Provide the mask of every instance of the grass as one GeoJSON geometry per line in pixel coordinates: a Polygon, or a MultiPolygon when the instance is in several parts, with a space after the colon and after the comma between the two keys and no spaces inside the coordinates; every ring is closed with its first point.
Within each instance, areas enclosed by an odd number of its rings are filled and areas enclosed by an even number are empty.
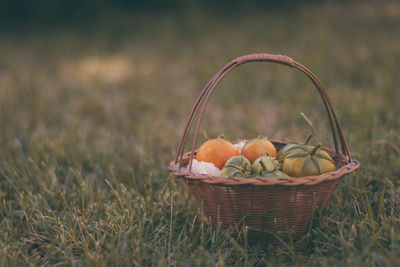
{"type": "MultiPolygon", "coordinates": [[[[263,11],[221,16],[193,10],[185,13],[123,17],[113,22],[77,32],[67,28],[61,31],[42,32],[38,30],[19,35],[10,33],[0,35],[0,265],[63,265],[212,266],[295,265],[328,266],[336,265],[393,266],[400,264],[400,182],[400,104],[399,81],[400,36],[396,34],[400,24],[399,4],[395,2],[337,4],[326,2],[298,6],[294,9],[263,11]],[[273,247],[268,251],[237,243],[229,232],[213,231],[206,222],[199,207],[180,181],[166,171],[167,164],[174,158],[179,139],[192,104],[202,87],[217,70],[234,57],[255,52],[265,52],[287,54],[309,67],[325,85],[340,119],[351,150],[362,163],[361,169],[343,180],[328,207],[315,222],[304,250],[298,251],[289,246],[273,247]]],[[[259,63],[245,65],[234,71],[223,81],[210,102],[202,128],[210,137],[224,132],[228,139],[250,138],[261,133],[273,138],[303,140],[309,132],[298,113],[305,112],[316,124],[317,140],[329,145],[330,139],[322,105],[311,83],[300,73],[284,67],[259,63]]]]}

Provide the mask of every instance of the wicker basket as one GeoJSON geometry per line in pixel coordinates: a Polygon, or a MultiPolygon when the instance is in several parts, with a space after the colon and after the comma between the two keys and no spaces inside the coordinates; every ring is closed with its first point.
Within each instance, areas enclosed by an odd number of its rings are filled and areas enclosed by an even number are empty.
{"type": "MultiPolygon", "coordinates": [[[[328,202],[340,181],[344,176],[360,167],[360,163],[350,153],[341,127],[326,91],[313,73],[301,64],[286,56],[266,54],[251,54],[234,59],[214,75],[201,92],[193,108],[183,134],[177,153],[176,159],[169,164],[168,170],[184,180],[186,185],[195,197],[199,204],[203,206],[205,214],[212,225],[219,223],[225,229],[236,226],[248,228],[248,237],[252,240],[260,240],[275,243],[280,239],[285,240],[289,239],[296,241],[305,233],[310,225],[314,209],[322,210],[327,206],[328,202]],[[314,84],[322,98],[328,117],[333,139],[334,149],[323,147],[334,159],[336,171],[316,176],[311,176],[296,178],[281,178],[277,179],[265,178],[244,178],[236,177],[226,178],[204,175],[194,175],[191,171],[192,161],[196,153],[195,149],[199,130],[206,106],[216,86],[230,70],[242,64],[255,61],[275,62],[295,68],[303,72],[314,84]],[[196,128],[191,152],[184,154],[184,149],[189,133],[200,109],[200,113],[196,128]]],[[[287,143],[280,141],[272,141],[278,150],[287,143]]]]}

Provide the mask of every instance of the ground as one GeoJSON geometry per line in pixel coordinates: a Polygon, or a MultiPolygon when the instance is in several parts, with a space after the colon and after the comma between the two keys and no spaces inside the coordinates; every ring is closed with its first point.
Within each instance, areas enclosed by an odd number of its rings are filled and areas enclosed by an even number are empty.
{"type": "MultiPolygon", "coordinates": [[[[229,14],[196,10],[175,13],[140,14],[119,17],[115,21],[76,30],[72,28],[7,32],[0,35],[0,224],[0,264],[5,265],[70,265],[205,266],[301,265],[320,266],[342,265],[384,266],[400,264],[400,210],[399,206],[400,144],[400,80],[398,72],[400,65],[400,5],[396,2],[347,3],[309,2],[295,7],[229,14]],[[320,79],[331,98],[352,152],[363,165],[359,170],[343,179],[329,205],[315,222],[304,249],[296,250],[289,244],[273,247],[267,251],[234,241],[229,232],[213,231],[206,222],[199,207],[181,181],[166,172],[167,165],[174,158],[185,123],[196,97],[208,79],[228,61],[238,56],[256,52],[287,54],[310,68],[320,79]]],[[[223,133],[230,140],[256,137],[259,133],[275,139],[304,140],[309,131],[299,114],[304,111],[316,125],[316,141],[332,146],[323,107],[311,82],[299,72],[281,65],[255,63],[242,66],[230,73],[217,89],[206,112],[201,132],[211,137],[223,133]]]]}

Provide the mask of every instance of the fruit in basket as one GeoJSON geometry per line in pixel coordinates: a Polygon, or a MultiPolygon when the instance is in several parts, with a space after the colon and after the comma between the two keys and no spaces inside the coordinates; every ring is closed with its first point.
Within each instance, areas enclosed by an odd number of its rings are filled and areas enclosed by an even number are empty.
{"type": "Polygon", "coordinates": [[[214,164],[217,168],[221,169],[225,164],[227,160],[234,156],[240,155],[238,149],[230,142],[224,139],[221,135],[220,137],[208,140],[203,143],[199,148],[196,155],[196,160],[202,162],[200,161],[210,162],[214,164]]]}
{"type": "Polygon", "coordinates": [[[288,175],[294,177],[298,177],[316,175],[336,170],[336,168],[333,160],[327,152],[321,148],[321,143],[316,146],[304,146],[300,145],[295,148],[288,151],[283,160],[282,167],[282,171],[288,175]]]}
{"type": "Polygon", "coordinates": [[[277,160],[279,160],[281,162],[289,151],[298,147],[299,146],[304,145],[302,146],[307,146],[312,137],[315,135],[314,128],[314,127],[310,119],[303,113],[301,113],[301,115],[310,127],[310,134],[307,138],[303,144],[299,144],[295,142],[287,144],[280,149],[277,155],[277,160]]]}
{"type": "Polygon", "coordinates": [[[267,156],[262,156],[258,158],[253,162],[251,170],[251,174],[254,176],[262,176],[266,173],[268,172],[272,172],[279,169],[280,165],[278,161],[274,158],[267,156]]]}
{"type": "Polygon", "coordinates": [[[307,139],[303,144],[295,143],[291,143],[287,144],[280,149],[277,155],[277,160],[281,162],[283,162],[282,161],[288,153],[290,153],[291,150],[301,147],[307,147],[309,142],[311,138],[307,138],[307,139]]]}
{"type": "Polygon", "coordinates": [[[264,173],[262,177],[269,178],[284,178],[289,177],[288,175],[281,171],[277,170],[270,172],[268,172],[264,173]]]}
{"type": "Polygon", "coordinates": [[[276,150],[273,144],[269,141],[263,138],[259,137],[252,140],[248,141],[242,149],[241,154],[245,157],[252,163],[258,158],[262,156],[265,156],[276,157],[276,150]]]}
{"type": "Polygon", "coordinates": [[[225,164],[220,174],[221,177],[246,177],[249,175],[251,168],[251,164],[248,159],[244,157],[239,155],[240,156],[235,156],[230,158],[225,164]]]}
{"type": "Polygon", "coordinates": [[[278,178],[288,177],[289,176],[284,173],[280,171],[279,172],[280,165],[278,161],[274,158],[267,156],[262,156],[255,160],[252,165],[251,175],[254,177],[278,178]]]}

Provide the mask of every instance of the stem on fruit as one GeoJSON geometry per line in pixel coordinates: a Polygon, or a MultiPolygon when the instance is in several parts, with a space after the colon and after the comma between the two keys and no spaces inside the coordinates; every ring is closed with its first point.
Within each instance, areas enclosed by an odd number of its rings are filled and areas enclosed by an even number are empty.
{"type": "Polygon", "coordinates": [[[321,148],[322,144],[320,143],[312,149],[310,153],[310,155],[314,155],[319,148],[321,148]]]}
{"type": "Polygon", "coordinates": [[[311,136],[314,136],[315,134],[313,123],[311,121],[303,112],[300,113],[301,115],[307,123],[309,125],[311,133],[311,136]]]}
{"type": "Polygon", "coordinates": [[[308,137],[303,144],[304,145],[308,145],[309,142],[313,136],[312,134],[308,136],[308,137]]]}
{"type": "Polygon", "coordinates": [[[221,139],[225,139],[225,136],[223,132],[222,134],[218,135],[217,139],[218,138],[221,139]]]}

